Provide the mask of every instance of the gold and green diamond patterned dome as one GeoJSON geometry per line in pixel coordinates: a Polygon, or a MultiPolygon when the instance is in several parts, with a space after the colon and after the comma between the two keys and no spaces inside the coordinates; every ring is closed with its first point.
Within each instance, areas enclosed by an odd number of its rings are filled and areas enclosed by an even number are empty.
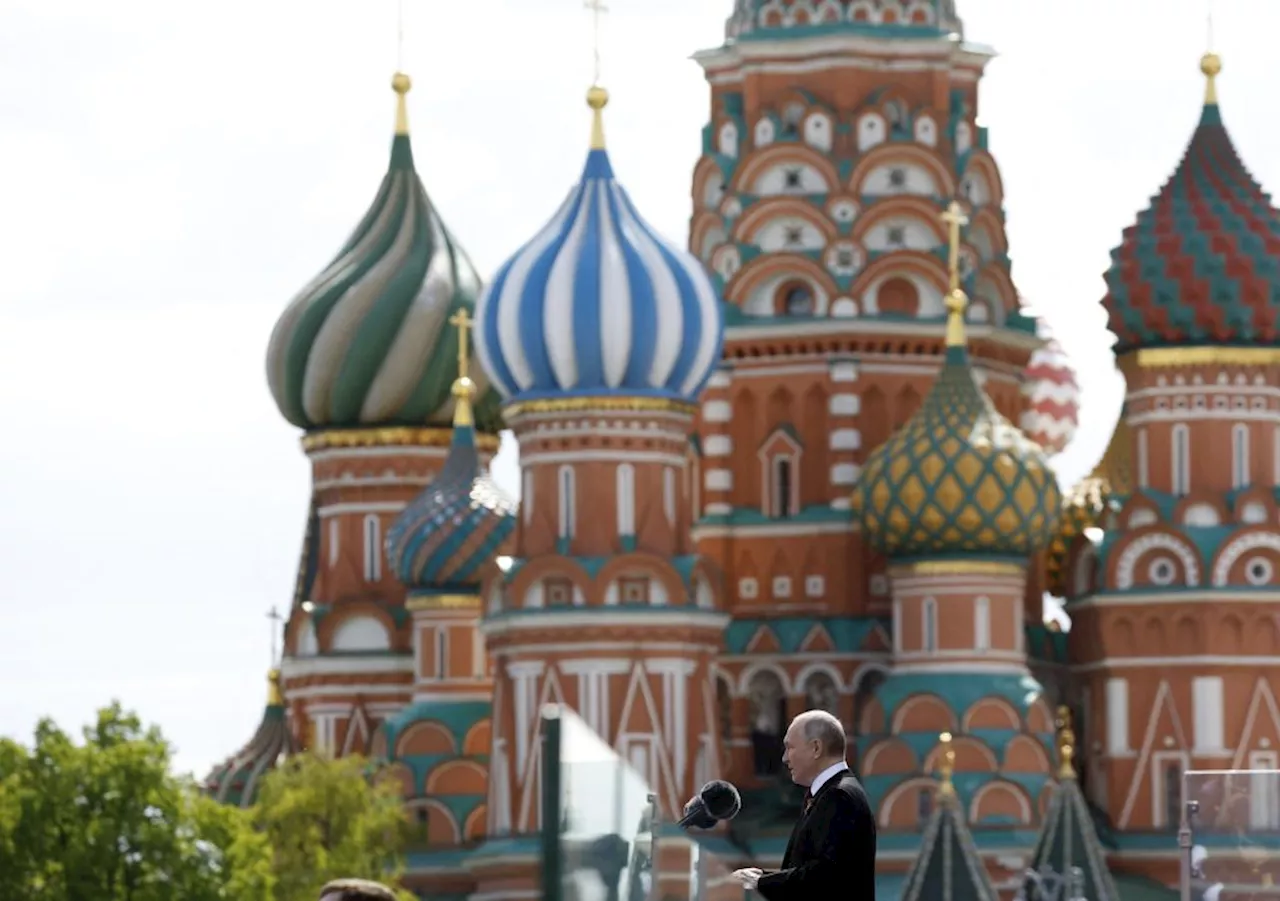
{"type": "Polygon", "coordinates": [[[891,558],[931,558],[961,555],[1025,557],[1046,546],[1052,539],[1062,497],[1043,450],[998,413],[976,381],[968,361],[963,315],[968,300],[960,286],[958,266],[959,229],[967,221],[954,201],[943,217],[951,228],[951,289],[947,297],[948,316],[946,357],[940,375],[916,415],[868,457],[852,502],[867,541],[877,551],[891,558]]]}

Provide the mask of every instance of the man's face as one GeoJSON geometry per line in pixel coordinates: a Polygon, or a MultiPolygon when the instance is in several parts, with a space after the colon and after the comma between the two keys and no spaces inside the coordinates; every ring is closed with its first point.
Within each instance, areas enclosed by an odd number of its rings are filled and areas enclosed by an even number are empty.
{"type": "Polygon", "coordinates": [[[818,774],[816,765],[820,759],[819,742],[805,739],[803,725],[793,720],[784,737],[783,761],[789,770],[793,781],[798,785],[809,786],[818,774]]]}

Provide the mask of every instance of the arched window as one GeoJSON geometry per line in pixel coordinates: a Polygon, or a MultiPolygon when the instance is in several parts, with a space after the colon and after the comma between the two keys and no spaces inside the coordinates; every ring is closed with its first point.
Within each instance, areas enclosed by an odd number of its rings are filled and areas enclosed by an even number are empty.
{"type": "Polygon", "coordinates": [[[932,652],[937,650],[937,604],[934,598],[926,598],[922,605],[922,649],[926,652],[932,652]]]}
{"type": "Polygon", "coordinates": [[[531,468],[526,468],[523,473],[520,506],[525,524],[531,522],[534,509],[535,483],[534,474],[531,468]]]}
{"type": "Polygon", "coordinates": [[[888,278],[879,287],[876,294],[876,308],[879,314],[914,317],[919,313],[919,294],[914,284],[906,278],[899,276],[888,278]]]}
{"type": "Polygon", "coordinates": [[[796,512],[795,471],[792,458],[788,456],[777,456],[772,462],[771,499],[772,515],[779,518],[791,516],[796,512]]]}
{"type": "Polygon", "coordinates": [[[376,514],[368,514],[364,520],[364,573],[366,581],[377,583],[381,578],[382,547],[380,521],[376,514]]]}
{"type": "Polygon", "coordinates": [[[1171,492],[1176,496],[1184,496],[1190,492],[1190,450],[1188,425],[1180,423],[1173,426],[1172,431],[1171,454],[1171,492]]]}
{"type": "Polygon", "coordinates": [[[616,492],[617,524],[619,537],[633,537],[635,533],[635,473],[634,466],[629,463],[622,463],[617,466],[616,473],[616,492]]]}
{"type": "Polygon", "coordinates": [[[754,673],[747,685],[750,707],[754,770],[757,776],[771,776],[777,773],[782,763],[782,739],[785,727],[787,701],[784,686],[776,674],[766,669],[754,673]]]}
{"type": "Polygon", "coordinates": [[[1233,488],[1238,489],[1246,487],[1251,483],[1249,436],[1249,427],[1243,423],[1238,423],[1233,426],[1232,433],[1232,470],[1233,488]]]}
{"type": "Polygon", "coordinates": [[[781,311],[788,316],[813,316],[815,309],[815,302],[813,292],[807,284],[801,283],[793,283],[786,286],[781,293],[781,311]]]}
{"type": "Polygon", "coordinates": [[[674,525],[676,521],[676,470],[669,466],[664,468],[663,475],[663,496],[664,512],[669,524],[674,525]]]}
{"type": "Polygon", "coordinates": [[[331,567],[337,564],[340,554],[340,522],[339,517],[335,516],[329,520],[329,544],[328,565],[331,567]]]}
{"type": "Polygon", "coordinates": [[[576,529],[576,495],[575,472],[571,466],[565,465],[560,467],[558,474],[559,525],[558,536],[563,540],[569,540],[574,537],[576,529]]]}

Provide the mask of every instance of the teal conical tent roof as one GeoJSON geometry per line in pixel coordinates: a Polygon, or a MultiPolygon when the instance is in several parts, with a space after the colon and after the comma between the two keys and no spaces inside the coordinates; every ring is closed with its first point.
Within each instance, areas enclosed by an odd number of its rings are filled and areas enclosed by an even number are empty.
{"type": "Polygon", "coordinates": [[[920,851],[907,875],[900,901],[998,901],[998,895],[991,881],[965,821],[965,814],[952,782],[955,753],[950,733],[942,733],[943,750],[940,781],[936,792],[934,808],[925,826],[920,851]]]}
{"type": "Polygon", "coordinates": [[[1119,896],[1106,862],[1106,856],[1097,835],[1090,810],[1081,790],[1073,765],[1075,737],[1069,708],[1060,707],[1058,713],[1058,742],[1060,765],[1057,785],[1050,802],[1022,892],[1025,901],[1058,901],[1064,899],[1091,901],[1118,901],[1119,896]]]}

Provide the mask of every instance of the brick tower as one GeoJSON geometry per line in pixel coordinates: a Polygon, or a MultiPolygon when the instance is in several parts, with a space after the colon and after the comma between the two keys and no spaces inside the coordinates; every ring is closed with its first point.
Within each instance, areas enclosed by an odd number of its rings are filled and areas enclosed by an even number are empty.
{"type": "Polygon", "coordinates": [[[513,565],[487,585],[484,631],[494,667],[491,834],[529,834],[539,826],[539,709],[544,702],[566,702],[653,786],[667,815],[679,809],[697,785],[717,772],[718,749],[711,664],[721,645],[725,617],[717,609],[719,573],[696,555],[689,536],[691,512],[690,443],[695,403],[720,352],[721,325],[716,295],[698,261],[660,237],[642,218],[613,172],[604,142],[602,116],[608,93],[596,86],[587,95],[593,116],[592,145],[580,180],[546,228],[498,270],[477,305],[476,349],[481,363],[504,400],[503,416],[518,438],[523,489],[513,565]]]}
{"type": "MultiPolygon", "coordinates": [[[[1060,579],[1072,620],[1069,648],[1086,791],[1115,829],[1115,866],[1172,884],[1178,880],[1176,862],[1144,854],[1150,831],[1171,833],[1179,822],[1182,772],[1194,769],[1275,768],[1280,764],[1280,681],[1269,663],[1280,651],[1280,505],[1280,215],[1241,162],[1224,125],[1215,87],[1222,61],[1210,53],[1200,63],[1208,84],[1200,120],[1174,173],[1113,251],[1103,299],[1127,391],[1122,420],[1098,472],[1070,497],[1060,579]]],[[[1237,814],[1254,832],[1280,829],[1280,796],[1270,789],[1237,814]]]]}

